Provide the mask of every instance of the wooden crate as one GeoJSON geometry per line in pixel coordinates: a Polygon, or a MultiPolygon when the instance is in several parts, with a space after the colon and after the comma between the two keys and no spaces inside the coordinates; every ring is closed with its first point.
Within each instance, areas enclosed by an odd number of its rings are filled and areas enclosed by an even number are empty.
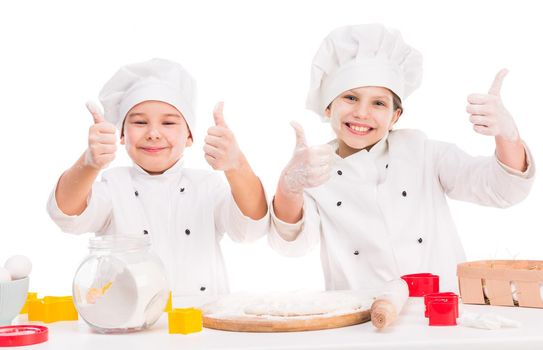
{"type": "Polygon", "coordinates": [[[507,306],[517,306],[526,307],[543,308],[543,302],[541,294],[541,290],[543,287],[543,261],[527,260],[486,260],[461,263],[457,267],[457,273],[459,284],[460,295],[463,303],[472,304],[485,304],[507,306]],[[512,283],[516,289],[516,301],[514,300],[512,288],[512,283]]]}

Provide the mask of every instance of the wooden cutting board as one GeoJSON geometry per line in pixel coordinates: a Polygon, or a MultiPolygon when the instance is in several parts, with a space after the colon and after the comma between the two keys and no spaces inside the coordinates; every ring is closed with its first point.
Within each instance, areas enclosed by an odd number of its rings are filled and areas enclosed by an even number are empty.
{"type": "Polygon", "coordinates": [[[327,315],[308,317],[288,317],[278,318],[280,317],[269,318],[261,316],[239,316],[228,318],[215,318],[210,315],[203,315],[203,326],[208,328],[227,331],[242,332],[289,332],[319,330],[344,327],[358,324],[366,322],[370,320],[370,309],[365,310],[361,310],[351,313],[334,316],[325,316],[327,315]]]}

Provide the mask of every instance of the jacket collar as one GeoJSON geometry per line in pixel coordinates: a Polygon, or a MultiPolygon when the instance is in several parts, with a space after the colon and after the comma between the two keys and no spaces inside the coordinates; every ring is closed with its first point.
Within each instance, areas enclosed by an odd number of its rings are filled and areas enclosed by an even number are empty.
{"type": "Polygon", "coordinates": [[[182,172],[183,168],[183,160],[182,158],[176,162],[173,166],[168,169],[163,173],[158,175],[151,175],[136,163],[133,163],[133,173],[138,176],[147,178],[152,179],[161,180],[170,179],[178,176],[182,172]]]}
{"type": "Polygon", "coordinates": [[[369,151],[365,149],[360,150],[353,154],[345,158],[341,158],[337,153],[339,145],[337,139],[332,140],[332,141],[328,143],[334,147],[335,156],[336,160],[349,161],[355,161],[363,159],[370,159],[374,160],[382,156],[387,152],[388,146],[388,139],[389,131],[382,137],[369,151]]]}

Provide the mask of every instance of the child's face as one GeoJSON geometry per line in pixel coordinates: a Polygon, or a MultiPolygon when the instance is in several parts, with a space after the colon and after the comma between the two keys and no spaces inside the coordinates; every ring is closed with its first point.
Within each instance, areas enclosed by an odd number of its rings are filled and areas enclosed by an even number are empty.
{"type": "Polygon", "coordinates": [[[192,139],[184,117],[177,109],[169,104],[158,101],[145,101],[135,106],[127,113],[124,125],[124,134],[121,138],[121,144],[125,145],[130,158],[137,164],[150,174],[154,175],[162,173],[171,167],[182,157],[185,147],[192,145],[192,139]]]}
{"type": "Polygon", "coordinates": [[[393,103],[393,95],[387,88],[379,87],[363,87],[352,89],[344,92],[334,99],[329,107],[325,112],[326,117],[330,118],[332,127],[338,138],[339,148],[338,152],[341,157],[345,157],[355,153],[362,149],[369,149],[380,140],[384,137],[398,119],[401,113],[399,109],[394,112],[393,103]]]}

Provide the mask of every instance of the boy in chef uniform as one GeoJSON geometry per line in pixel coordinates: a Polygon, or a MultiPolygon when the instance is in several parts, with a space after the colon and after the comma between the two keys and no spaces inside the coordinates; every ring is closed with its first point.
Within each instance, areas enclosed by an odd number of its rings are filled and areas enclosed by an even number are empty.
{"type": "Polygon", "coordinates": [[[488,157],[471,157],[453,144],[429,140],[421,131],[392,129],[403,111],[402,103],[421,83],[422,55],[405,43],[400,34],[379,24],[339,27],[326,37],[313,60],[310,87],[306,107],[330,122],[337,138],[326,145],[308,147],[301,125],[293,123],[296,134],[296,146],[291,160],[282,172],[271,208],[272,228],[268,238],[272,247],[283,255],[299,257],[320,241],[322,266],[327,290],[354,289],[379,286],[388,281],[410,273],[429,272],[439,275],[444,290],[456,289],[456,264],[466,258],[446,201],[446,197],[496,207],[508,207],[524,199],[531,188],[535,171],[532,156],[520,137],[512,117],[502,104],[500,89],[506,70],[498,73],[489,93],[469,95],[467,109],[475,132],[495,137],[496,152],[488,157]]]}
{"type": "Polygon", "coordinates": [[[212,295],[228,293],[227,277],[219,243],[225,231],[236,242],[253,241],[265,235],[268,224],[265,194],[260,180],[256,177],[236,142],[234,135],[224,121],[221,103],[214,110],[215,126],[209,128],[204,147],[206,161],[215,169],[224,171],[230,187],[226,185],[220,175],[209,171],[186,168],[183,164],[184,149],[192,145],[196,118],[194,114],[196,88],[195,81],[179,64],[161,58],[124,66],[104,85],[99,97],[104,109],[103,116],[98,106],[88,105],[95,122],[89,129],[88,148],[72,167],[62,174],[48,201],[48,213],[63,231],[73,233],[94,232],[99,235],[114,234],[149,235],[153,249],[164,262],[174,295],[212,295]],[[114,159],[117,128],[120,133],[120,141],[133,161],[133,166],[112,168],[103,173],[101,181],[95,182],[97,175],[114,159]]]}

